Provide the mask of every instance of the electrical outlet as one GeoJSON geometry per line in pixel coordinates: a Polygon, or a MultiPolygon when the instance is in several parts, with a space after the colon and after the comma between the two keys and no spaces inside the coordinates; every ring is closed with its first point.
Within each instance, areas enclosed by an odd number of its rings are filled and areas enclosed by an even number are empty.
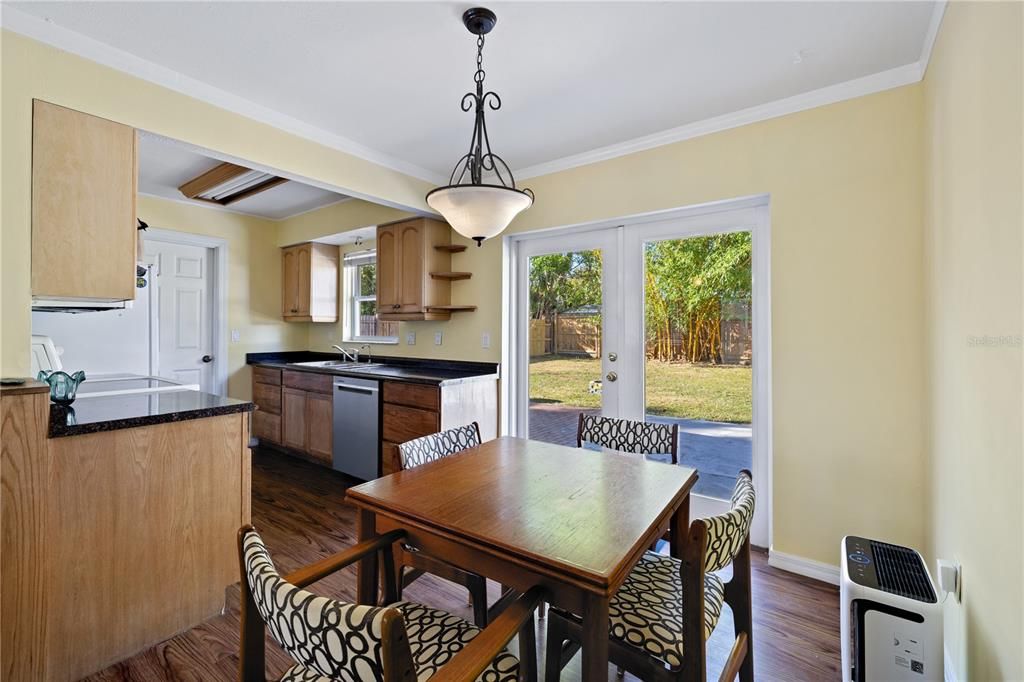
{"type": "Polygon", "coordinates": [[[406,341],[407,345],[415,345],[416,341],[416,336],[415,332],[407,332],[406,337],[406,341]]]}
{"type": "Polygon", "coordinates": [[[438,346],[442,345],[443,335],[442,337],[442,332],[435,332],[434,337],[434,345],[438,345],[438,346]]]}
{"type": "Polygon", "coordinates": [[[489,349],[491,340],[489,332],[483,331],[481,337],[481,348],[485,349],[489,349]]]}
{"type": "Polygon", "coordinates": [[[231,341],[234,343],[238,343],[241,337],[240,330],[236,329],[231,329],[231,341]]]}

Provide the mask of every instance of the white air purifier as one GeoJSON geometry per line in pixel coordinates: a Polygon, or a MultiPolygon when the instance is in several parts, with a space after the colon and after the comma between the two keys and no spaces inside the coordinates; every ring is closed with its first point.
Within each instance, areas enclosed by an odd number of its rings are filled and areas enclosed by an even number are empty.
{"type": "Polygon", "coordinates": [[[942,608],[933,581],[919,552],[910,548],[848,535],[841,543],[841,637],[842,669],[847,679],[862,682],[942,682],[944,678],[942,608]]]}

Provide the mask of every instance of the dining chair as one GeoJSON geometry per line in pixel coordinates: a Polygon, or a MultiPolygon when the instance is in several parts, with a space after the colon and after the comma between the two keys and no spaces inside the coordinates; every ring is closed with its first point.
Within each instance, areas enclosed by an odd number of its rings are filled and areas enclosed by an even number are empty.
{"type": "Polygon", "coordinates": [[[533,612],[544,594],[539,586],[522,595],[483,630],[448,612],[411,602],[397,601],[393,581],[385,577],[383,606],[355,604],[316,595],[303,588],[374,553],[382,554],[380,565],[385,573],[393,572],[392,546],[406,535],[403,530],[389,532],[282,577],[276,568],[260,535],[251,525],[239,529],[238,542],[241,576],[241,641],[239,679],[245,682],[265,679],[265,628],[296,663],[281,676],[282,682],[394,682],[419,681],[452,682],[478,679],[496,682],[516,682],[520,675],[521,661],[505,647],[514,635],[520,634],[520,650],[526,653],[522,671],[525,679],[536,679],[536,657],[533,612]]]}
{"type": "MultiPolygon", "coordinates": [[[[465,587],[469,592],[474,614],[474,623],[481,628],[487,625],[488,611],[486,581],[484,577],[461,569],[439,559],[416,552],[404,551],[401,555],[401,565],[398,577],[398,595],[401,599],[402,590],[424,574],[429,573],[465,587]]],[[[475,421],[468,425],[457,427],[409,441],[398,446],[403,470],[407,470],[463,451],[481,444],[479,424],[475,421]]]]}
{"type": "MultiPolygon", "coordinates": [[[[742,470],[737,480],[727,513],[691,522],[681,560],[647,551],[609,603],[609,657],[612,663],[644,680],[704,682],[706,673],[706,643],[718,623],[724,602],[729,605],[733,615],[735,640],[719,680],[732,680],[739,674],[741,682],[753,682],[753,668],[750,544],[750,528],[754,512],[755,494],[750,471],[742,470]],[[732,564],[732,576],[727,583],[716,573],[732,564]]],[[[562,668],[581,646],[582,624],[576,615],[552,607],[549,612],[544,682],[557,682],[562,668]]]]}
{"type": "MultiPolygon", "coordinates": [[[[581,448],[587,443],[625,453],[648,455],[670,455],[671,464],[678,465],[678,449],[679,445],[678,424],[664,424],[606,417],[584,413],[580,413],[578,421],[577,436],[577,447],[581,448]]],[[[663,540],[670,541],[670,532],[666,529],[662,536],[663,540]]],[[[657,549],[657,541],[651,547],[652,551],[657,549]]]]}
{"type": "Polygon", "coordinates": [[[672,464],[678,464],[678,424],[664,424],[606,417],[584,413],[580,413],[577,432],[577,447],[583,447],[584,443],[589,443],[605,448],[627,453],[650,455],[670,455],[672,464]]]}

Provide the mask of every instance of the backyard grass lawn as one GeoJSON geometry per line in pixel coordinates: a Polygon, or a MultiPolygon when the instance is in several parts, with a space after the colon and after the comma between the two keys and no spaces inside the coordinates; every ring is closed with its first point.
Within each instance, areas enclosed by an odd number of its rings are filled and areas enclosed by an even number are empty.
{"type": "MultiPolygon", "coordinates": [[[[741,423],[750,423],[752,414],[751,385],[751,367],[700,365],[649,360],[647,364],[646,390],[648,414],[663,416],[741,423]]],[[[530,365],[530,402],[561,403],[568,406],[596,408],[600,406],[600,396],[589,392],[590,381],[602,378],[599,359],[556,356],[535,358],[530,365]]]]}

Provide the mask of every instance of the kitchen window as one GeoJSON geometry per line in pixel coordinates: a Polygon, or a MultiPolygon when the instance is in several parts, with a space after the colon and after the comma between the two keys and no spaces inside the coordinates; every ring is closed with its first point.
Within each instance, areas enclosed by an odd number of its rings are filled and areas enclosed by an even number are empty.
{"type": "Polygon", "coordinates": [[[343,281],[345,341],[355,341],[398,344],[398,322],[381,322],[376,316],[376,251],[362,251],[344,256],[344,277],[343,281]]]}

